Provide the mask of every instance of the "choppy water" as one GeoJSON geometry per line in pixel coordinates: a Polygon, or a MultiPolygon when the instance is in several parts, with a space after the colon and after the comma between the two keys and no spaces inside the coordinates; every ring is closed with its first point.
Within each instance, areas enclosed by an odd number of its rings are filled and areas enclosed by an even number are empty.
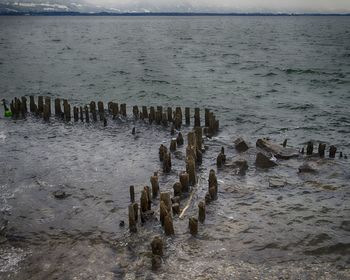
{"type": "MultiPolygon", "coordinates": [[[[109,121],[105,128],[100,124],[67,124],[54,120],[48,125],[33,117],[16,121],[0,119],[0,211],[9,222],[6,242],[0,244],[0,278],[9,279],[216,279],[280,279],[349,279],[350,245],[349,159],[324,160],[319,163],[322,173],[298,176],[297,171],[304,158],[281,162],[279,166],[267,172],[254,168],[255,148],[240,156],[248,159],[249,169],[246,176],[237,176],[230,169],[218,170],[219,200],[207,207],[207,218],[196,239],[189,236],[186,219],[175,221],[175,237],[167,239],[166,254],[161,271],[154,273],[150,271],[149,242],[153,236],[162,232],[157,222],[139,228],[138,235],[130,235],[127,228],[119,228],[119,221],[125,220],[129,201],[129,185],[135,185],[137,196],[154,171],[161,170],[158,158],[158,148],[161,143],[169,144],[171,136],[167,129],[131,120],[109,121]],[[287,183],[284,188],[268,188],[270,177],[283,178],[287,183]],[[70,196],[63,200],[54,199],[52,191],[64,189],[70,196]],[[133,125],[138,129],[136,136],[130,135],[133,125]]],[[[186,217],[196,213],[196,203],[205,196],[209,168],[215,168],[216,156],[223,145],[230,160],[239,156],[232,146],[234,138],[241,134],[253,147],[257,138],[267,136],[279,143],[287,138],[290,145],[299,147],[310,139],[336,145],[345,154],[349,153],[350,113],[350,17],[101,17],[0,17],[0,86],[1,98],[11,99],[15,96],[38,94],[67,98],[74,104],[80,105],[96,100],[125,102],[130,105],[188,106],[213,109],[220,120],[221,130],[217,137],[204,141],[208,148],[198,174],[200,178],[194,202],[186,217]]],[[[169,175],[160,176],[161,189],[170,191],[179,171],[184,169],[184,149],[173,156],[173,172],[169,175]]]]}

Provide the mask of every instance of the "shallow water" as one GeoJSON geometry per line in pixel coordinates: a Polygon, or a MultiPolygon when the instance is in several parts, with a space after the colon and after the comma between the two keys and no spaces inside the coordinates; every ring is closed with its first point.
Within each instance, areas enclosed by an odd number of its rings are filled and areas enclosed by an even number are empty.
{"type": "Polygon", "coordinates": [[[129,203],[129,185],[135,185],[137,198],[154,171],[159,171],[161,190],[171,190],[179,171],[184,170],[184,147],[174,154],[172,174],[163,175],[157,154],[160,143],[169,145],[171,137],[169,129],[129,119],[108,120],[108,126],[104,128],[102,124],[65,124],[53,118],[49,125],[30,115],[26,120],[0,119],[0,210],[9,222],[6,241],[0,245],[0,278],[9,279],[176,279],[280,279],[346,279],[350,277],[349,266],[350,196],[348,158],[318,161],[321,173],[298,175],[297,169],[307,159],[301,158],[280,162],[279,166],[268,171],[257,170],[254,165],[256,138],[268,136],[279,144],[287,137],[289,145],[299,147],[310,139],[336,145],[346,155],[349,149],[350,116],[348,110],[350,103],[350,33],[347,29],[349,17],[176,17],[172,18],[146,17],[127,18],[109,17],[0,17],[0,89],[4,98],[11,99],[15,96],[38,94],[67,98],[75,105],[83,105],[95,100],[126,102],[131,116],[131,104],[211,108],[220,120],[221,130],[216,137],[204,140],[208,148],[198,173],[199,182],[195,190],[195,198],[183,221],[175,218],[175,237],[166,239],[166,252],[162,269],[156,273],[151,272],[149,243],[154,235],[163,233],[157,220],[141,227],[136,235],[130,235],[127,227],[119,227],[119,222],[127,219],[127,207],[129,203]],[[229,168],[218,170],[219,199],[208,206],[205,225],[200,225],[198,238],[190,237],[187,228],[188,217],[196,214],[197,202],[205,197],[209,170],[216,167],[216,157],[223,145],[229,161],[241,157],[248,159],[249,169],[245,176],[239,176],[229,168]],[[245,137],[253,148],[240,156],[233,147],[233,140],[239,135],[245,137]],[[280,177],[287,183],[283,188],[269,188],[269,178],[280,177]],[[69,196],[62,200],[54,199],[52,191],[63,189],[69,196]],[[135,125],[136,135],[130,133],[135,125]]]}

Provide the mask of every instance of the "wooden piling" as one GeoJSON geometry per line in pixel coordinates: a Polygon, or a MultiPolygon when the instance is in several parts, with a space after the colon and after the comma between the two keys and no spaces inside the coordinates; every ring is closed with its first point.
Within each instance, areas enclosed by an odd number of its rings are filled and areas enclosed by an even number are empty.
{"type": "Polygon", "coordinates": [[[141,212],[145,212],[149,210],[150,210],[149,207],[149,202],[148,197],[147,190],[143,189],[145,190],[142,190],[141,194],[140,203],[141,212]]]}
{"type": "Polygon", "coordinates": [[[28,112],[27,105],[27,98],[24,96],[22,96],[21,99],[21,112],[23,117],[25,117],[28,112]]]}
{"type": "Polygon", "coordinates": [[[133,108],[133,113],[134,119],[138,119],[139,117],[139,110],[137,105],[134,105],[133,108]]]}
{"type": "Polygon", "coordinates": [[[174,235],[174,232],[173,221],[170,213],[168,211],[168,213],[164,218],[164,229],[165,233],[167,236],[174,235]]]}
{"type": "Polygon", "coordinates": [[[191,125],[190,124],[190,117],[191,119],[190,113],[190,109],[191,108],[187,107],[185,109],[185,121],[187,126],[191,125]]]}
{"type": "Polygon", "coordinates": [[[188,192],[189,190],[189,174],[186,172],[181,172],[179,176],[179,180],[181,184],[182,188],[182,192],[188,192]]]}
{"type": "Polygon", "coordinates": [[[49,121],[50,118],[49,105],[48,103],[45,103],[43,109],[43,117],[44,121],[49,121]]]}
{"type": "Polygon", "coordinates": [[[129,188],[130,196],[130,200],[133,204],[135,201],[135,192],[134,187],[132,184],[129,188]]]}
{"type": "Polygon", "coordinates": [[[147,106],[142,106],[142,112],[143,118],[148,118],[148,115],[147,106]]]}
{"type": "Polygon", "coordinates": [[[173,122],[173,111],[171,107],[168,107],[167,110],[167,118],[169,122],[173,122]]]}
{"type": "Polygon", "coordinates": [[[83,122],[84,120],[84,114],[82,106],[79,107],[80,121],[83,122]]]}
{"type": "Polygon", "coordinates": [[[176,137],[177,146],[180,146],[184,144],[184,141],[183,136],[181,132],[179,132],[177,138],[176,137]]]}
{"type": "Polygon", "coordinates": [[[36,114],[37,114],[38,109],[36,103],[35,105],[35,101],[34,96],[30,96],[30,112],[36,114]]]}
{"type": "Polygon", "coordinates": [[[171,156],[170,151],[169,153],[165,153],[163,159],[163,172],[166,173],[170,173],[172,164],[171,163],[171,156]]]}
{"type": "Polygon", "coordinates": [[[119,113],[119,110],[118,103],[112,102],[112,115],[114,120],[118,115],[119,113]]]}
{"type": "Polygon", "coordinates": [[[102,101],[98,101],[97,105],[98,107],[98,111],[100,119],[100,121],[103,121],[105,116],[103,115],[105,115],[104,112],[104,105],[102,101]]]}
{"type": "Polygon", "coordinates": [[[170,192],[161,192],[160,195],[160,201],[163,201],[165,204],[166,208],[168,212],[171,212],[171,207],[172,203],[171,199],[170,192]]]}
{"type": "Polygon", "coordinates": [[[159,190],[159,185],[158,176],[157,172],[154,172],[154,175],[150,177],[150,179],[152,190],[152,194],[153,198],[156,198],[158,196],[159,190]]]}
{"type": "Polygon", "coordinates": [[[174,139],[171,139],[170,146],[170,151],[172,152],[176,151],[177,146],[177,142],[176,139],[172,138],[174,139]]]}
{"type": "Polygon", "coordinates": [[[335,158],[336,153],[337,149],[334,145],[331,145],[329,149],[329,158],[335,158]]]}
{"type": "Polygon", "coordinates": [[[188,173],[189,177],[189,185],[194,186],[196,184],[197,180],[196,176],[195,163],[194,159],[192,157],[188,157],[186,163],[186,172],[188,173]]]}
{"type": "Polygon", "coordinates": [[[189,220],[189,229],[192,236],[196,236],[198,233],[198,220],[196,218],[192,217],[190,217],[189,220]]]}
{"type": "Polygon", "coordinates": [[[78,107],[74,106],[73,109],[73,114],[74,122],[77,122],[79,119],[79,111],[78,107]]]}
{"type": "Polygon", "coordinates": [[[60,98],[55,98],[54,105],[55,103],[55,115],[56,117],[60,117],[62,115],[61,102],[60,98]]]}
{"type": "Polygon", "coordinates": [[[64,114],[64,120],[67,122],[71,121],[71,107],[67,100],[65,99],[63,100],[64,114]]]}
{"type": "Polygon", "coordinates": [[[175,182],[177,183],[174,183],[173,187],[174,193],[174,197],[179,196],[181,197],[182,193],[182,186],[180,182],[175,182]]]}
{"type": "Polygon", "coordinates": [[[90,120],[89,115],[89,109],[87,105],[84,107],[85,115],[86,124],[87,122],[88,124],[90,120]]]}
{"type": "Polygon", "coordinates": [[[160,256],[163,256],[163,248],[164,246],[162,238],[159,236],[155,236],[157,237],[154,237],[151,243],[152,253],[152,254],[160,256]]]}
{"type": "Polygon", "coordinates": [[[181,129],[182,121],[182,112],[181,107],[176,107],[175,111],[175,115],[174,122],[175,129],[179,130],[181,129]]]}
{"type": "Polygon", "coordinates": [[[205,127],[209,127],[210,126],[209,117],[210,110],[209,109],[205,109],[205,127]]]}
{"type": "Polygon", "coordinates": [[[155,122],[155,109],[152,105],[150,108],[149,118],[149,122],[151,125],[154,120],[155,122]]]}
{"type": "Polygon", "coordinates": [[[45,104],[47,104],[48,108],[47,107],[49,117],[51,117],[51,98],[49,97],[45,97],[45,104]]]}
{"type": "Polygon", "coordinates": [[[137,232],[137,228],[136,224],[135,215],[133,204],[130,204],[128,208],[129,227],[130,232],[135,233],[137,232]]]}
{"type": "Polygon", "coordinates": [[[205,202],[201,201],[200,201],[198,205],[198,221],[202,223],[204,223],[206,215],[205,204],[205,202]]]}
{"type": "Polygon", "coordinates": [[[194,121],[194,127],[199,127],[201,126],[200,117],[200,108],[195,108],[194,121]]]}
{"type": "Polygon", "coordinates": [[[306,154],[308,155],[312,155],[313,153],[313,143],[314,142],[310,141],[307,143],[306,154]]]}
{"type": "Polygon", "coordinates": [[[212,168],[209,173],[209,177],[208,182],[209,192],[213,201],[214,200],[217,198],[218,186],[217,178],[214,170],[212,168]]]}
{"type": "Polygon", "coordinates": [[[38,96],[38,113],[41,114],[43,113],[44,105],[44,101],[43,96],[38,96]]]}
{"type": "Polygon", "coordinates": [[[162,226],[164,226],[164,219],[167,214],[168,216],[168,211],[164,201],[161,200],[160,203],[160,221],[162,226]]]}
{"type": "Polygon", "coordinates": [[[325,155],[326,144],[322,143],[319,143],[318,150],[318,152],[319,156],[323,158],[325,155]]]}
{"type": "Polygon", "coordinates": [[[167,152],[167,148],[162,144],[161,143],[159,150],[159,157],[160,161],[163,161],[164,159],[164,157],[167,152]]]}
{"type": "Polygon", "coordinates": [[[196,126],[194,130],[195,130],[196,140],[196,148],[200,150],[201,152],[202,150],[202,128],[200,126],[196,126]]]}
{"type": "Polygon", "coordinates": [[[97,120],[96,105],[97,104],[93,101],[91,101],[90,104],[90,111],[92,115],[92,119],[95,123],[97,120]]]}
{"type": "Polygon", "coordinates": [[[126,117],[127,115],[126,108],[126,104],[124,103],[122,104],[120,104],[120,112],[123,117],[126,117]]]}

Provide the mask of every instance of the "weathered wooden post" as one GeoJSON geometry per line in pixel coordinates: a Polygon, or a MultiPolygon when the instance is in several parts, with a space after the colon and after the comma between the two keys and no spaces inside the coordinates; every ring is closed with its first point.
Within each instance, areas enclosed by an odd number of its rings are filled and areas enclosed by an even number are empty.
{"type": "Polygon", "coordinates": [[[209,117],[210,110],[209,109],[205,109],[205,127],[209,127],[210,126],[209,117]]]}
{"type": "Polygon", "coordinates": [[[133,115],[135,119],[138,119],[139,117],[139,110],[137,105],[134,105],[133,108],[133,115]]]}
{"type": "Polygon", "coordinates": [[[51,117],[51,98],[49,97],[45,97],[45,104],[47,104],[48,108],[47,107],[48,111],[49,117],[51,117]]]}
{"type": "Polygon", "coordinates": [[[334,145],[331,145],[329,149],[329,157],[331,158],[335,158],[336,153],[337,149],[334,145]]]}
{"type": "Polygon", "coordinates": [[[325,155],[326,144],[322,143],[319,143],[318,149],[318,153],[320,157],[324,157],[325,155]]]}
{"type": "Polygon", "coordinates": [[[116,103],[112,102],[112,113],[113,119],[115,119],[119,113],[119,110],[118,103],[116,103]]]}
{"type": "Polygon", "coordinates": [[[196,142],[196,148],[201,151],[202,151],[202,128],[200,126],[196,126],[194,130],[195,130],[196,142]]]}
{"type": "Polygon", "coordinates": [[[130,232],[135,233],[137,232],[137,228],[136,224],[134,208],[133,204],[130,204],[128,208],[129,227],[130,232]]]}
{"type": "Polygon", "coordinates": [[[28,112],[27,105],[27,98],[24,96],[22,96],[21,99],[21,112],[23,117],[25,117],[28,112]]]}
{"type": "Polygon", "coordinates": [[[162,115],[161,122],[164,127],[167,127],[168,125],[167,114],[164,112],[162,115]]]}
{"type": "Polygon", "coordinates": [[[180,213],[180,204],[176,202],[177,203],[173,203],[172,205],[172,209],[173,215],[179,215],[180,213]]]}
{"type": "Polygon", "coordinates": [[[97,120],[96,105],[97,104],[93,101],[91,101],[90,104],[90,113],[91,111],[93,121],[96,122],[97,120]]]}
{"type": "Polygon", "coordinates": [[[49,121],[50,117],[49,108],[49,104],[47,103],[45,103],[43,109],[43,117],[44,121],[49,121]]]}
{"type": "Polygon", "coordinates": [[[143,118],[148,118],[148,115],[147,106],[142,106],[142,112],[143,118]]]}
{"type": "Polygon", "coordinates": [[[129,188],[130,195],[130,199],[131,203],[134,203],[135,201],[135,194],[134,187],[132,184],[129,188]]]}
{"type": "Polygon", "coordinates": [[[171,107],[168,107],[167,110],[167,118],[169,122],[173,122],[173,111],[171,107]]]}
{"type": "Polygon", "coordinates": [[[63,108],[64,116],[64,120],[68,122],[72,119],[71,118],[70,106],[67,100],[65,98],[63,101],[63,108]]]}
{"type": "Polygon", "coordinates": [[[160,201],[163,201],[165,204],[166,208],[168,212],[171,212],[171,207],[172,203],[170,195],[170,192],[161,192],[160,195],[160,201]]]}
{"type": "Polygon", "coordinates": [[[190,114],[190,109],[191,108],[187,107],[185,109],[185,119],[186,125],[188,125],[189,127],[190,123],[190,117],[191,119],[190,114]]]}
{"type": "Polygon", "coordinates": [[[155,119],[155,109],[152,105],[150,108],[149,119],[149,123],[152,124],[152,123],[155,119]]]}
{"type": "Polygon", "coordinates": [[[182,188],[182,192],[188,192],[189,190],[189,174],[186,172],[181,172],[179,176],[179,180],[181,184],[182,188]]]}
{"type": "Polygon", "coordinates": [[[142,213],[146,212],[152,209],[149,209],[149,205],[148,194],[146,189],[145,189],[141,191],[140,205],[141,211],[142,213]]]}
{"type": "Polygon", "coordinates": [[[30,112],[36,114],[37,114],[38,109],[35,103],[35,101],[34,96],[30,96],[30,112]]]}
{"type": "Polygon", "coordinates": [[[176,107],[175,112],[175,116],[174,123],[175,129],[179,130],[180,128],[181,130],[182,120],[182,112],[181,107],[176,107]]]}
{"type": "Polygon", "coordinates": [[[190,217],[189,220],[189,229],[192,236],[196,236],[198,233],[198,220],[196,218],[192,217],[190,217]]]}
{"type": "Polygon", "coordinates": [[[87,122],[88,124],[90,120],[89,117],[89,109],[87,105],[84,107],[85,115],[86,124],[87,122]]]}
{"type": "Polygon", "coordinates": [[[197,179],[196,177],[195,162],[193,158],[194,157],[187,157],[186,166],[186,172],[188,173],[189,177],[189,185],[194,186],[196,183],[197,179]]]}
{"type": "Polygon", "coordinates": [[[166,173],[170,173],[171,169],[171,156],[170,151],[169,153],[165,153],[163,157],[163,172],[166,173]]]}
{"type": "Polygon", "coordinates": [[[59,98],[55,98],[55,102],[54,100],[55,106],[55,115],[56,117],[60,117],[62,114],[61,104],[61,100],[59,98]]]}
{"type": "Polygon", "coordinates": [[[180,182],[175,182],[177,183],[174,183],[173,187],[174,193],[174,197],[179,196],[181,197],[182,193],[182,186],[180,182]]]}
{"type": "Polygon", "coordinates": [[[43,96],[38,96],[38,113],[41,114],[43,113],[44,105],[44,101],[43,96]]]}
{"type": "Polygon", "coordinates": [[[73,108],[73,112],[74,122],[77,122],[79,119],[79,112],[78,107],[74,106],[73,108]]]}
{"type": "Polygon", "coordinates": [[[205,203],[206,202],[200,201],[198,205],[198,218],[199,222],[204,223],[206,215],[205,207],[205,203]]]}
{"type": "Polygon", "coordinates": [[[184,144],[184,141],[183,136],[181,132],[179,132],[177,137],[176,140],[178,146],[180,146],[184,144]]]}
{"type": "Polygon", "coordinates": [[[84,115],[82,106],[79,107],[80,121],[83,122],[84,120],[84,115]]]}
{"type": "Polygon", "coordinates": [[[167,208],[164,201],[161,200],[160,203],[160,221],[162,226],[164,226],[164,219],[165,217],[168,213],[167,208]]]}
{"type": "Polygon", "coordinates": [[[306,154],[308,155],[312,155],[313,153],[313,143],[314,142],[310,141],[307,143],[306,154]]]}
{"type": "Polygon", "coordinates": [[[287,145],[287,139],[285,139],[282,144],[283,147],[286,147],[287,145]]]}
{"type": "Polygon", "coordinates": [[[151,243],[152,253],[152,254],[160,256],[163,256],[163,241],[160,236],[155,236],[151,243]]]}
{"type": "Polygon", "coordinates": [[[98,114],[99,112],[100,121],[103,121],[104,117],[104,105],[102,101],[98,101],[97,105],[98,107],[98,114]]]}
{"type": "Polygon", "coordinates": [[[153,198],[156,198],[158,196],[159,190],[159,185],[158,176],[157,172],[154,172],[153,176],[150,177],[150,180],[152,188],[152,194],[153,198]]]}
{"type": "Polygon", "coordinates": [[[122,104],[120,104],[120,111],[122,116],[125,117],[127,116],[126,108],[126,104],[124,103],[122,104]]]}
{"type": "Polygon", "coordinates": [[[167,148],[162,144],[161,143],[159,150],[159,157],[160,161],[163,161],[164,160],[164,156],[167,152],[167,148]]]}
{"type": "Polygon", "coordinates": [[[208,185],[209,189],[209,193],[211,197],[212,200],[216,200],[217,198],[218,187],[217,178],[214,170],[212,168],[209,173],[208,185]]]}
{"type": "Polygon", "coordinates": [[[167,236],[174,235],[174,231],[173,222],[170,212],[168,212],[166,216],[164,218],[164,229],[165,233],[167,236]]]}
{"type": "Polygon", "coordinates": [[[171,153],[172,152],[176,151],[177,146],[177,142],[175,138],[173,138],[172,140],[171,138],[170,149],[171,153]]]}
{"type": "Polygon", "coordinates": [[[194,121],[194,127],[199,127],[201,126],[200,117],[200,108],[195,108],[194,121]]]}

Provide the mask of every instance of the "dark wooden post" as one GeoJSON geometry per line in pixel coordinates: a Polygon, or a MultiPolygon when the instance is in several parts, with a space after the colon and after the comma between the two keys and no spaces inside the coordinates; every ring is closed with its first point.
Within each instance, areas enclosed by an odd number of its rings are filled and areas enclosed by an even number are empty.
{"type": "Polygon", "coordinates": [[[190,109],[191,108],[187,107],[185,109],[185,117],[186,125],[190,125],[190,109]]]}
{"type": "Polygon", "coordinates": [[[97,104],[93,101],[91,101],[90,104],[90,113],[91,111],[93,121],[97,122],[95,121],[97,121],[96,105],[97,104]]]}
{"type": "Polygon", "coordinates": [[[199,108],[195,108],[194,121],[194,127],[199,127],[201,126],[200,121],[200,110],[199,108]]]}
{"type": "Polygon", "coordinates": [[[55,104],[55,116],[60,117],[62,114],[61,104],[61,100],[58,98],[56,98],[54,102],[55,104]]]}
{"type": "Polygon", "coordinates": [[[44,101],[43,96],[38,96],[38,113],[41,114],[43,113],[44,105],[44,101]]]}

